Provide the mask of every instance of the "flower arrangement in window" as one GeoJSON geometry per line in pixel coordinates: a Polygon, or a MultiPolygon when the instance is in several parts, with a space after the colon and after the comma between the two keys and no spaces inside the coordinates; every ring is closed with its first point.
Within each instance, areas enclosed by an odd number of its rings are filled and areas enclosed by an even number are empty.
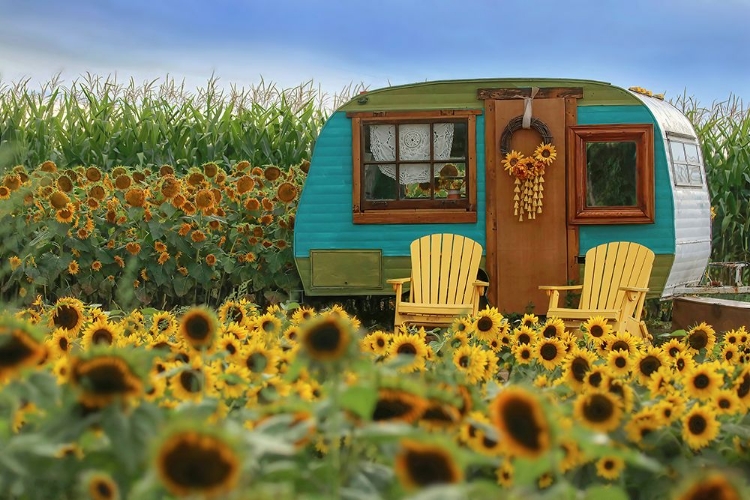
{"type": "Polygon", "coordinates": [[[515,178],[514,197],[514,215],[519,216],[519,221],[524,221],[524,211],[527,219],[535,219],[537,214],[542,212],[543,187],[545,170],[554,162],[557,153],[554,146],[547,142],[542,142],[535,150],[532,156],[526,156],[520,152],[513,150],[505,154],[502,163],[506,171],[515,178]]]}
{"type": "Polygon", "coordinates": [[[439,172],[438,187],[449,192],[449,198],[451,194],[459,194],[457,193],[463,186],[466,178],[459,171],[456,165],[452,163],[448,163],[443,166],[439,172]]]}

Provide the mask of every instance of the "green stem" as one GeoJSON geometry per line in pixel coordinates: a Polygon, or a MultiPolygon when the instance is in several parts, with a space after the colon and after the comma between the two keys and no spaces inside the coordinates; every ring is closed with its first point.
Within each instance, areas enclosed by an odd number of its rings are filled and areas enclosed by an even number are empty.
{"type": "Polygon", "coordinates": [[[330,421],[328,427],[328,434],[330,450],[329,455],[331,475],[331,483],[333,490],[332,499],[339,499],[341,487],[341,460],[340,439],[342,427],[341,422],[340,399],[340,377],[338,371],[335,371],[331,381],[333,382],[330,398],[331,402],[330,413],[330,421]]]}

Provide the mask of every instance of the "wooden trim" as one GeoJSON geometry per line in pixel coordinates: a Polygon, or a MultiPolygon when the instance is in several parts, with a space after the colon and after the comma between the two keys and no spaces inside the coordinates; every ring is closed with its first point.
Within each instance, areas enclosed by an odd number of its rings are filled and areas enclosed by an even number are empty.
{"type": "MultiPolygon", "coordinates": [[[[567,223],[567,256],[568,270],[567,274],[569,282],[578,282],[580,278],[580,267],[577,261],[577,257],[580,251],[580,241],[579,226],[567,223]]],[[[565,98],[565,125],[566,131],[577,125],[577,100],[573,97],[565,98]]],[[[568,154],[565,159],[566,177],[566,191],[568,195],[567,203],[569,208],[570,198],[570,194],[574,185],[573,164],[568,161],[569,153],[572,148],[572,144],[567,143],[565,149],[568,154]]],[[[566,135],[565,142],[568,138],[566,135]]]]}
{"type": "Polygon", "coordinates": [[[490,286],[487,291],[489,304],[496,304],[499,296],[499,265],[497,255],[497,178],[496,160],[497,156],[495,138],[496,105],[494,100],[485,100],[485,175],[486,227],[486,267],[486,271],[489,277],[490,286]]]}
{"type": "Polygon", "coordinates": [[[376,224],[443,223],[475,223],[477,219],[476,210],[477,206],[476,139],[476,115],[480,114],[482,110],[436,110],[438,111],[380,112],[351,112],[346,114],[352,119],[352,204],[353,220],[355,224],[376,224]],[[413,121],[420,123],[440,122],[441,120],[466,122],[467,126],[466,179],[466,198],[457,200],[438,199],[426,200],[393,200],[375,204],[366,200],[362,180],[364,171],[362,134],[365,124],[375,122],[406,123],[413,121]]]}
{"type": "Polygon", "coordinates": [[[444,109],[440,110],[402,111],[350,111],[345,114],[350,118],[364,118],[370,121],[376,121],[398,119],[438,119],[446,117],[452,117],[459,118],[480,115],[483,111],[480,109],[444,109]]]}
{"type": "Polygon", "coordinates": [[[357,212],[361,211],[361,201],[364,197],[363,188],[361,184],[362,172],[362,146],[361,141],[362,129],[361,120],[355,116],[352,120],[352,150],[353,168],[352,173],[353,211],[357,212]]]}
{"type": "Polygon", "coordinates": [[[458,223],[477,223],[477,215],[476,211],[457,210],[447,209],[434,209],[414,210],[397,209],[393,210],[377,210],[355,213],[353,213],[353,224],[424,224],[439,223],[443,224],[458,223]]]}
{"type": "MultiPolygon", "coordinates": [[[[523,88],[481,88],[477,90],[477,98],[481,100],[488,100],[492,99],[496,100],[513,99],[524,97],[531,97],[532,87],[525,87],[523,88]]],[[[533,99],[560,98],[583,98],[583,87],[541,87],[533,99]]]]}
{"type": "Polygon", "coordinates": [[[567,159],[572,175],[572,183],[568,190],[569,196],[569,207],[568,220],[569,224],[638,224],[653,223],[655,219],[654,210],[655,203],[654,180],[654,133],[652,124],[619,124],[615,125],[581,125],[568,128],[568,150],[567,159]],[[586,207],[586,142],[613,142],[632,141],[636,143],[636,207],[586,207]]]}

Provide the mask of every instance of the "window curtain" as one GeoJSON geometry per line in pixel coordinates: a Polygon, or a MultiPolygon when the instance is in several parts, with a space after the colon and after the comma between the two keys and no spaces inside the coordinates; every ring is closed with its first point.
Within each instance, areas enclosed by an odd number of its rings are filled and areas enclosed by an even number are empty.
{"type": "MultiPolygon", "coordinates": [[[[399,132],[399,160],[413,161],[430,160],[430,124],[403,124],[398,126],[399,132]]],[[[389,125],[370,125],[370,148],[375,161],[396,161],[396,125],[389,125]]],[[[453,141],[454,129],[454,123],[434,123],[433,128],[434,160],[449,160],[453,141]]],[[[426,182],[430,182],[430,163],[401,165],[399,171],[399,183],[403,185],[426,182]]],[[[396,179],[396,165],[380,165],[379,169],[385,176],[396,179]]]]}

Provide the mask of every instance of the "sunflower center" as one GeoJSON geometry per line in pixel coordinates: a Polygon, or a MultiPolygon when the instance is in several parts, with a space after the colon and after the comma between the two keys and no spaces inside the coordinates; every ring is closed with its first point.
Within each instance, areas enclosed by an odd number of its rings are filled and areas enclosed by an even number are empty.
{"type": "Polygon", "coordinates": [[[385,347],[386,343],[384,338],[381,337],[376,339],[376,345],[380,348],[381,348],[385,347]]]}
{"type": "Polygon", "coordinates": [[[512,398],[504,405],[501,416],[507,430],[509,437],[521,444],[526,450],[539,451],[543,448],[541,437],[543,430],[537,421],[534,409],[530,403],[524,399],[520,398],[512,398]]]}
{"type": "Polygon", "coordinates": [[[589,331],[590,335],[596,338],[597,338],[601,337],[604,333],[604,329],[599,325],[592,325],[589,331]]]}
{"type": "Polygon", "coordinates": [[[599,387],[602,381],[602,375],[600,372],[596,371],[589,376],[588,381],[591,386],[595,387],[599,387]]]}
{"type": "Polygon", "coordinates": [[[460,357],[458,362],[459,366],[463,368],[467,368],[469,366],[470,362],[470,357],[467,355],[465,355],[460,357]]]}
{"type": "Polygon", "coordinates": [[[9,367],[21,364],[30,357],[34,355],[34,349],[16,335],[11,335],[10,341],[7,341],[0,345],[0,367],[9,367]]]}
{"type": "Polygon", "coordinates": [[[611,350],[614,350],[629,351],[629,344],[626,342],[622,340],[618,340],[611,346],[611,350]]]}
{"type": "Polygon", "coordinates": [[[604,461],[603,467],[607,470],[612,470],[615,468],[615,464],[614,461],[608,459],[604,461]]]}
{"type": "Polygon", "coordinates": [[[208,491],[227,486],[237,471],[238,464],[233,452],[225,444],[214,439],[204,437],[196,440],[178,442],[174,447],[162,456],[161,463],[162,472],[169,483],[181,491],[197,492],[208,491]]]}
{"type": "Polygon", "coordinates": [[[721,398],[718,402],[718,406],[723,409],[728,409],[731,407],[731,403],[729,399],[725,398],[721,398]]]}
{"type": "Polygon", "coordinates": [[[482,316],[477,322],[477,330],[481,332],[489,332],[492,328],[494,323],[491,318],[487,316],[482,316]]]}
{"type": "Polygon", "coordinates": [[[85,377],[87,381],[87,388],[90,392],[102,395],[109,395],[125,393],[134,389],[133,385],[129,379],[130,375],[127,370],[118,364],[107,362],[85,371],[85,377]]]}
{"type": "Polygon", "coordinates": [[[531,340],[530,336],[526,333],[521,333],[518,337],[518,343],[520,344],[527,345],[529,344],[531,340]]]}
{"type": "Polygon", "coordinates": [[[743,377],[743,381],[739,386],[737,390],[737,394],[741,399],[745,397],[750,391],[750,373],[746,373],[743,377]]]}
{"type": "Polygon", "coordinates": [[[690,345],[693,349],[699,350],[706,347],[708,340],[708,336],[706,332],[702,330],[698,330],[693,333],[689,336],[688,341],[690,345]]]}
{"type": "Polygon", "coordinates": [[[309,331],[306,337],[306,342],[311,352],[326,355],[334,354],[341,350],[344,340],[345,342],[344,333],[337,326],[335,322],[331,321],[327,321],[309,331]]]}
{"type": "Polygon", "coordinates": [[[586,374],[590,367],[588,362],[585,358],[577,357],[571,363],[571,371],[575,380],[579,382],[583,382],[586,374]]]}
{"type": "Polygon", "coordinates": [[[113,498],[114,491],[108,483],[104,481],[98,481],[95,486],[96,491],[100,496],[100,498],[108,499],[109,498],[113,498]]]}
{"type": "Polygon", "coordinates": [[[61,350],[66,351],[67,351],[69,346],[69,342],[67,338],[65,337],[61,337],[58,341],[58,345],[61,350]]]}
{"type": "Polygon", "coordinates": [[[274,332],[275,328],[274,322],[270,320],[267,320],[262,323],[262,327],[263,331],[267,333],[271,333],[274,332]]]}
{"type": "Polygon", "coordinates": [[[398,347],[397,352],[399,354],[415,355],[417,354],[417,350],[415,346],[413,344],[409,343],[404,343],[398,347]]]}
{"type": "Polygon", "coordinates": [[[237,351],[237,350],[233,343],[230,342],[225,345],[225,349],[230,355],[234,355],[237,351]]]}
{"type": "Polygon", "coordinates": [[[549,339],[550,338],[556,337],[557,331],[557,329],[552,325],[547,325],[543,331],[543,335],[544,337],[549,339]]]}
{"type": "Polygon", "coordinates": [[[242,309],[239,307],[234,306],[230,307],[228,311],[228,315],[231,319],[231,321],[236,322],[238,323],[242,321],[244,315],[242,309]]]}
{"type": "Polygon", "coordinates": [[[247,357],[246,361],[246,365],[252,372],[259,373],[264,371],[268,364],[268,360],[266,356],[262,353],[256,352],[247,357]]]}
{"type": "Polygon", "coordinates": [[[699,374],[693,379],[693,383],[696,388],[699,389],[704,389],[709,386],[710,382],[710,381],[709,377],[705,374],[699,374]]]}
{"type": "Polygon", "coordinates": [[[414,406],[409,401],[396,397],[389,398],[382,398],[377,401],[373,414],[373,421],[381,421],[401,418],[409,414],[414,410],[414,406]]]}
{"type": "Polygon", "coordinates": [[[724,356],[727,361],[731,360],[733,357],[733,352],[731,351],[727,351],[724,356]]]}
{"type": "Polygon", "coordinates": [[[100,328],[95,331],[92,335],[92,340],[93,344],[104,344],[111,345],[113,341],[113,336],[111,332],[106,329],[100,328]]]}
{"type": "Polygon", "coordinates": [[[181,386],[186,392],[191,393],[196,393],[202,391],[202,381],[199,370],[185,370],[180,373],[179,380],[181,386]]]}
{"type": "Polygon", "coordinates": [[[526,349],[524,349],[521,353],[521,355],[522,359],[527,360],[531,357],[531,354],[530,350],[526,349]]]}
{"type": "Polygon", "coordinates": [[[67,330],[72,330],[77,326],[80,319],[80,315],[78,311],[75,307],[67,305],[60,305],[54,315],[53,320],[56,327],[63,328],[67,330]]]}
{"type": "Polygon", "coordinates": [[[680,350],[676,347],[671,347],[668,352],[671,358],[672,357],[676,357],[680,352],[680,350]]]}
{"type": "Polygon", "coordinates": [[[558,353],[558,349],[555,345],[550,343],[546,343],[541,347],[540,352],[541,357],[546,361],[550,361],[555,359],[558,353]]]}
{"type": "Polygon", "coordinates": [[[437,451],[417,451],[411,450],[406,453],[405,459],[406,471],[413,482],[421,487],[425,487],[430,485],[456,482],[458,479],[456,472],[449,462],[449,457],[444,454],[437,451]]]}
{"type": "Polygon", "coordinates": [[[648,377],[657,370],[661,366],[661,362],[657,357],[649,355],[643,358],[639,364],[639,367],[642,374],[648,377]]]}
{"type": "Polygon", "coordinates": [[[437,404],[433,404],[426,409],[423,414],[421,418],[423,420],[440,422],[441,423],[453,423],[454,419],[452,415],[441,405],[437,404]]]}
{"type": "Polygon", "coordinates": [[[185,331],[191,340],[200,341],[206,340],[211,333],[211,324],[208,319],[197,315],[190,318],[185,325],[185,331]]]}
{"type": "Polygon", "coordinates": [[[583,414],[587,421],[598,423],[605,422],[614,416],[615,406],[611,399],[601,394],[593,394],[583,406],[583,414]]]}
{"type": "Polygon", "coordinates": [[[707,422],[705,418],[701,415],[694,415],[689,418],[688,423],[688,428],[692,435],[700,435],[706,430],[707,426],[707,422]]]}
{"type": "Polygon", "coordinates": [[[621,356],[615,358],[614,362],[615,366],[622,369],[622,368],[626,367],[627,363],[627,359],[621,356]]]}
{"type": "Polygon", "coordinates": [[[685,360],[681,358],[677,360],[676,365],[676,366],[680,372],[681,371],[685,368],[685,360]]]}

